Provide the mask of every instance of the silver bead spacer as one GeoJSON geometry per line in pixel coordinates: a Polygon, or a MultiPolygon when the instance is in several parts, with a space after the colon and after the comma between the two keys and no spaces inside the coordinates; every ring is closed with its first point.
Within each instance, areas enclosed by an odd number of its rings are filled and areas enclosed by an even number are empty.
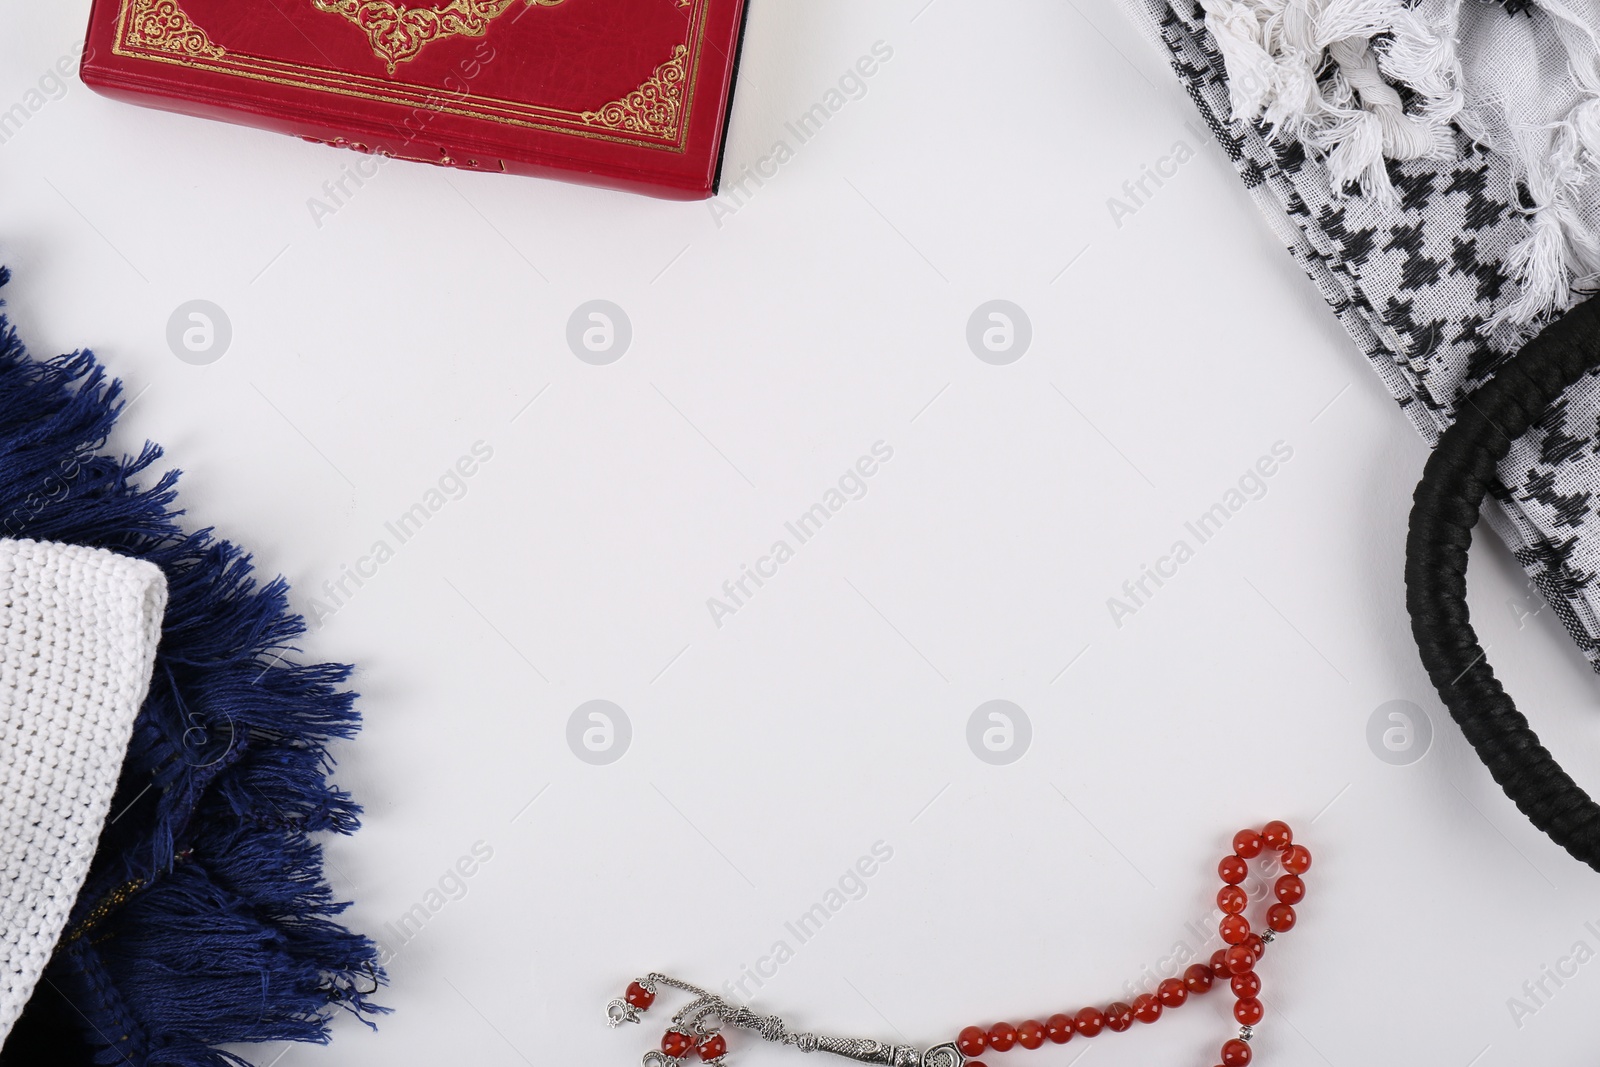
{"type": "Polygon", "coordinates": [[[1254,1034],[1254,1030],[1252,1026],[1248,1025],[1242,1025],[1240,1029],[1239,1039],[1247,1043],[1250,1042],[1254,1034]]]}

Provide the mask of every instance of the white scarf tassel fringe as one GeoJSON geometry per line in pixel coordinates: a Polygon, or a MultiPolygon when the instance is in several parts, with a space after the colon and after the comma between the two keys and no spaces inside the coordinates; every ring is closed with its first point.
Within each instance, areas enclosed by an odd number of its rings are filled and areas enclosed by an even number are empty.
{"type": "Polygon", "coordinates": [[[1490,150],[1502,153],[1527,190],[1529,234],[1506,258],[1520,295],[1484,328],[1537,323],[1571,306],[1576,291],[1600,283],[1600,209],[1584,212],[1585,197],[1600,206],[1600,6],[1590,12],[1582,0],[1568,7],[1549,0],[1530,12],[1512,15],[1491,4],[1495,18],[1550,18],[1564,50],[1565,75],[1579,99],[1566,113],[1532,121],[1506,104],[1507,92],[1493,85],[1465,85],[1457,43],[1460,0],[1424,0],[1412,7],[1395,0],[1201,0],[1206,24],[1225,62],[1234,117],[1263,120],[1275,137],[1293,138],[1324,160],[1335,191],[1357,190],[1384,208],[1399,202],[1385,162],[1450,157],[1456,126],[1490,150]],[[1408,112],[1401,86],[1414,98],[1408,112]]]}

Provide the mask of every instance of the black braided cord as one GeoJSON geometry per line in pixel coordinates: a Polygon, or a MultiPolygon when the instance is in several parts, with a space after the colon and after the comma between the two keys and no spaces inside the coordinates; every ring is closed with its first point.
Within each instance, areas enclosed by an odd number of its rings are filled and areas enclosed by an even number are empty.
{"type": "Polygon", "coordinates": [[[1553,759],[1495,677],[1471,625],[1465,597],[1468,550],[1484,497],[1498,482],[1495,468],[1512,446],[1569,387],[1600,365],[1600,298],[1582,303],[1546,328],[1491,379],[1461,402],[1455,422],[1443,433],[1416,488],[1407,539],[1405,577],[1412,628],[1425,667],[1442,700],[1498,784],[1530,821],[1576,858],[1600,871],[1600,807],[1553,759]]]}

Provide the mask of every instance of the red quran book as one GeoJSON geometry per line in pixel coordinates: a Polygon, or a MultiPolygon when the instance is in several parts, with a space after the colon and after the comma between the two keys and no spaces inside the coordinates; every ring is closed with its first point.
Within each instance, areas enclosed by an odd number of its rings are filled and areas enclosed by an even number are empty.
{"type": "Polygon", "coordinates": [[[716,192],[746,0],[94,0],[82,72],[84,82],[104,94],[172,111],[252,125],[368,152],[468,169],[551,176],[682,199],[705,198],[716,192]]]}

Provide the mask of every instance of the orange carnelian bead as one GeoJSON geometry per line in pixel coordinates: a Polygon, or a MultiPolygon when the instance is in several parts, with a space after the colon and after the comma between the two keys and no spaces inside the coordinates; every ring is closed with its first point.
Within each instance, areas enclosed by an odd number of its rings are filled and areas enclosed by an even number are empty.
{"type": "Polygon", "coordinates": [[[1237,998],[1252,998],[1257,996],[1261,989],[1261,983],[1258,975],[1253,971],[1249,971],[1236,975],[1231,978],[1231,989],[1237,998]]]}
{"type": "Polygon", "coordinates": [[[1277,879],[1275,886],[1275,894],[1281,902],[1291,905],[1300,903],[1304,898],[1306,890],[1303,880],[1294,874],[1286,874],[1277,879]]]}
{"type": "Polygon", "coordinates": [[[1223,942],[1229,945],[1236,945],[1244,942],[1249,936],[1251,932],[1250,924],[1242,915],[1234,914],[1228,914],[1223,917],[1219,924],[1219,932],[1223,942]]]}
{"type": "Polygon", "coordinates": [[[1193,964],[1184,971],[1183,981],[1187,992],[1198,995],[1208,992],[1213,984],[1214,976],[1213,969],[1203,964],[1193,964]]]}
{"type": "Polygon", "coordinates": [[[1108,1029],[1120,1033],[1130,1029],[1134,1020],[1133,1006],[1123,1002],[1113,1002],[1106,1010],[1106,1024],[1108,1029]]]}
{"type": "Polygon", "coordinates": [[[1073,1020],[1070,1016],[1060,1013],[1049,1016],[1045,1023],[1047,1036],[1052,1043],[1063,1044],[1070,1040],[1074,1032],[1073,1020]]]}
{"type": "Polygon", "coordinates": [[[1222,1046],[1222,1061],[1223,1067],[1245,1067],[1250,1063],[1252,1056],[1250,1046],[1242,1040],[1232,1038],[1222,1046]]]}
{"type": "Polygon", "coordinates": [[[1253,958],[1258,961],[1264,956],[1266,949],[1265,941],[1258,935],[1252,932],[1243,944],[1250,952],[1253,958]]]}
{"type": "Polygon", "coordinates": [[[1236,834],[1233,840],[1234,852],[1243,859],[1250,859],[1259,855],[1265,846],[1263,835],[1255,831],[1246,829],[1236,834]]]}
{"type": "Polygon", "coordinates": [[[1270,929],[1280,933],[1290,931],[1296,924],[1296,914],[1293,907],[1287,904],[1280,903],[1274,905],[1268,910],[1267,919],[1270,929]]]}
{"type": "Polygon", "coordinates": [[[695,1041],[689,1034],[675,1030],[670,1030],[665,1033],[661,1042],[661,1051],[671,1059],[680,1059],[686,1056],[695,1046],[695,1041]]]}
{"type": "Polygon", "coordinates": [[[989,1047],[998,1052],[1006,1052],[1016,1044],[1018,1037],[1017,1029],[1009,1023],[1000,1022],[990,1027],[987,1035],[989,1047]]]}
{"type": "Polygon", "coordinates": [[[1107,1020],[1104,1014],[1097,1009],[1091,1007],[1087,1007],[1080,1010],[1075,1017],[1075,1026],[1079,1033],[1086,1037],[1093,1037],[1097,1035],[1105,1028],[1107,1020]]]}
{"type": "Polygon", "coordinates": [[[1252,1026],[1259,1024],[1264,1015],[1264,1009],[1260,1000],[1252,997],[1239,999],[1234,1006],[1234,1015],[1236,1020],[1243,1025],[1252,1026]]]}
{"type": "Polygon", "coordinates": [[[646,988],[639,982],[635,981],[627,987],[624,998],[627,1004],[641,1011],[648,1010],[655,1001],[655,994],[646,988]]]}
{"type": "Polygon", "coordinates": [[[1256,959],[1245,944],[1231,946],[1225,953],[1225,968],[1227,973],[1231,975],[1240,974],[1253,969],[1256,959]]]}
{"type": "Polygon", "coordinates": [[[1248,874],[1248,867],[1244,860],[1236,855],[1229,855],[1219,862],[1218,872],[1223,882],[1233,886],[1245,880],[1248,874]]]}
{"type": "Polygon", "coordinates": [[[1133,1011],[1134,1017],[1137,1021],[1148,1024],[1158,1021],[1163,1011],[1163,1005],[1157,996],[1148,993],[1138,995],[1133,1002],[1133,1011]]]}
{"type": "Polygon", "coordinates": [[[1190,992],[1181,978],[1166,978],[1158,985],[1157,996],[1164,1007],[1169,1008],[1176,1008],[1182,1006],[1186,1001],[1190,992]]]}
{"type": "Polygon", "coordinates": [[[696,1051],[700,1059],[708,1063],[726,1055],[727,1051],[727,1045],[725,1040],[720,1034],[716,1034],[699,1045],[696,1051]]]}
{"type": "Polygon", "coordinates": [[[1034,1050],[1039,1048],[1043,1045],[1046,1035],[1045,1026],[1037,1020],[1027,1020],[1017,1026],[1018,1042],[1023,1049],[1034,1050]]]}
{"type": "Polygon", "coordinates": [[[969,1058],[981,1055],[987,1048],[988,1036],[985,1030],[976,1026],[969,1026],[961,1030],[957,1038],[957,1046],[961,1053],[969,1058]]]}
{"type": "Polygon", "coordinates": [[[1285,871],[1292,875],[1302,875],[1309,870],[1312,860],[1311,853],[1305,846],[1295,844],[1284,850],[1281,861],[1285,871]]]}
{"type": "Polygon", "coordinates": [[[1237,885],[1230,884],[1222,886],[1217,895],[1217,907],[1226,914],[1239,914],[1243,912],[1248,903],[1248,895],[1237,885]]]}
{"type": "Polygon", "coordinates": [[[1289,826],[1281,821],[1275,820],[1266,824],[1262,832],[1263,837],[1266,847],[1273,850],[1282,850],[1287,848],[1292,844],[1293,835],[1289,826]]]}

